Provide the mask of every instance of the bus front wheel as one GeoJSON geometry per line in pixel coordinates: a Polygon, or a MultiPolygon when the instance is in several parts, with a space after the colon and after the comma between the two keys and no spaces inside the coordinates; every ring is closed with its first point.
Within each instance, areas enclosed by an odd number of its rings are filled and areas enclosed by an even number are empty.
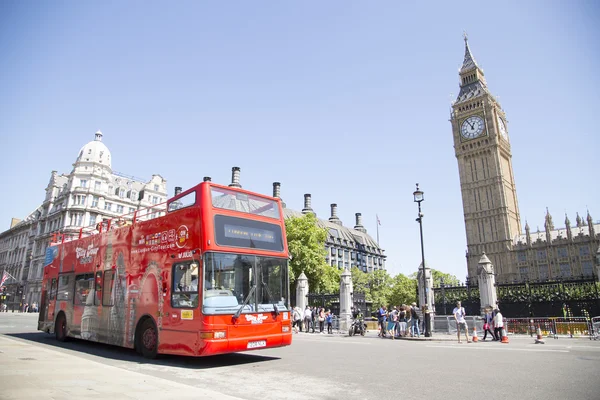
{"type": "Polygon", "coordinates": [[[157,354],[158,346],[158,336],[156,327],[152,319],[146,319],[142,324],[140,331],[140,335],[138,343],[142,355],[146,358],[152,359],[156,358],[157,354]]]}
{"type": "Polygon", "coordinates": [[[55,325],[55,336],[57,340],[61,342],[65,342],[67,339],[67,327],[65,315],[62,313],[57,317],[55,325]]]}

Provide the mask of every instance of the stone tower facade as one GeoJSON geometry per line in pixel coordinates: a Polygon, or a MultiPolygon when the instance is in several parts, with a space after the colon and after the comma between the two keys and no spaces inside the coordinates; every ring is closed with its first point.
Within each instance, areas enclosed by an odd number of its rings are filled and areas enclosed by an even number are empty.
{"type": "Polygon", "coordinates": [[[459,72],[460,80],[460,92],[452,106],[451,119],[455,153],[458,163],[466,231],[468,276],[472,282],[476,284],[478,263],[484,252],[494,266],[500,282],[516,279],[516,270],[511,254],[514,238],[521,233],[521,227],[506,116],[499,103],[488,89],[483,70],[478,65],[471,52],[465,34],[465,52],[463,64],[459,72]]]}

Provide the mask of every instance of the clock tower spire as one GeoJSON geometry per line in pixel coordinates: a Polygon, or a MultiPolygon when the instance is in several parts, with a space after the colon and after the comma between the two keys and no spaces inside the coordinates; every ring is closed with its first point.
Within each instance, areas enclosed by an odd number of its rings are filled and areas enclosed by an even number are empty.
{"type": "Polygon", "coordinates": [[[521,227],[516,190],[512,166],[512,157],[505,114],[499,103],[488,89],[483,70],[476,61],[469,46],[468,39],[464,34],[465,50],[463,63],[459,71],[459,94],[452,106],[451,119],[455,153],[458,163],[465,223],[467,244],[468,276],[473,281],[477,279],[477,264],[483,253],[489,257],[495,268],[498,282],[513,280],[517,275],[511,253],[514,238],[521,232],[521,227]]]}

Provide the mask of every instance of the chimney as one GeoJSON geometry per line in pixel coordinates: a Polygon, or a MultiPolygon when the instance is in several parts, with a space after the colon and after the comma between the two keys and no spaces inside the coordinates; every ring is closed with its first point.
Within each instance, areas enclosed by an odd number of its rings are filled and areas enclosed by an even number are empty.
{"type": "Polygon", "coordinates": [[[309,213],[314,213],[313,209],[311,207],[311,194],[304,194],[304,207],[302,211],[302,213],[306,214],[309,213]]]}
{"type": "Polygon", "coordinates": [[[363,225],[362,224],[362,217],[361,213],[357,213],[355,214],[356,218],[356,224],[354,228],[354,229],[365,233],[367,232],[363,225]]]}
{"type": "Polygon", "coordinates": [[[232,187],[236,187],[239,188],[243,187],[240,184],[240,167],[233,167],[232,170],[232,180],[230,185],[228,186],[232,187]]]}
{"type": "Polygon", "coordinates": [[[281,198],[280,193],[280,186],[281,186],[280,182],[273,182],[273,197],[276,198],[280,198],[281,200],[282,206],[284,208],[286,208],[286,204],[285,203],[281,198]]]}
{"type": "Polygon", "coordinates": [[[174,190],[174,196],[175,196],[179,195],[182,191],[182,187],[175,187],[174,190]]]}
{"type": "Polygon", "coordinates": [[[341,220],[338,218],[337,213],[337,204],[333,203],[335,204],[331,204],[331,216],[329,219],[330,222],[335,223],[341,225],[343,225],[341,220]]]}
{"type": "Polygon", "coordinates": [[[211,177],[207,176],[206,175],[203,179],[204,182],[211,182],[211,177]]]}

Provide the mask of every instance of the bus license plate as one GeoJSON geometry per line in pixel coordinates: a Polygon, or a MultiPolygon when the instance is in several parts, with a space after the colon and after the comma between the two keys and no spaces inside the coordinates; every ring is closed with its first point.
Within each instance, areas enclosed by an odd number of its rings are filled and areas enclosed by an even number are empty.
{"type": "Polygon", "coordinates": [[[266,347],[266,340],[259,340],[261,341],[256,341],[248,342],[247,347],[249,349],[255,348],[266,347]]]}

